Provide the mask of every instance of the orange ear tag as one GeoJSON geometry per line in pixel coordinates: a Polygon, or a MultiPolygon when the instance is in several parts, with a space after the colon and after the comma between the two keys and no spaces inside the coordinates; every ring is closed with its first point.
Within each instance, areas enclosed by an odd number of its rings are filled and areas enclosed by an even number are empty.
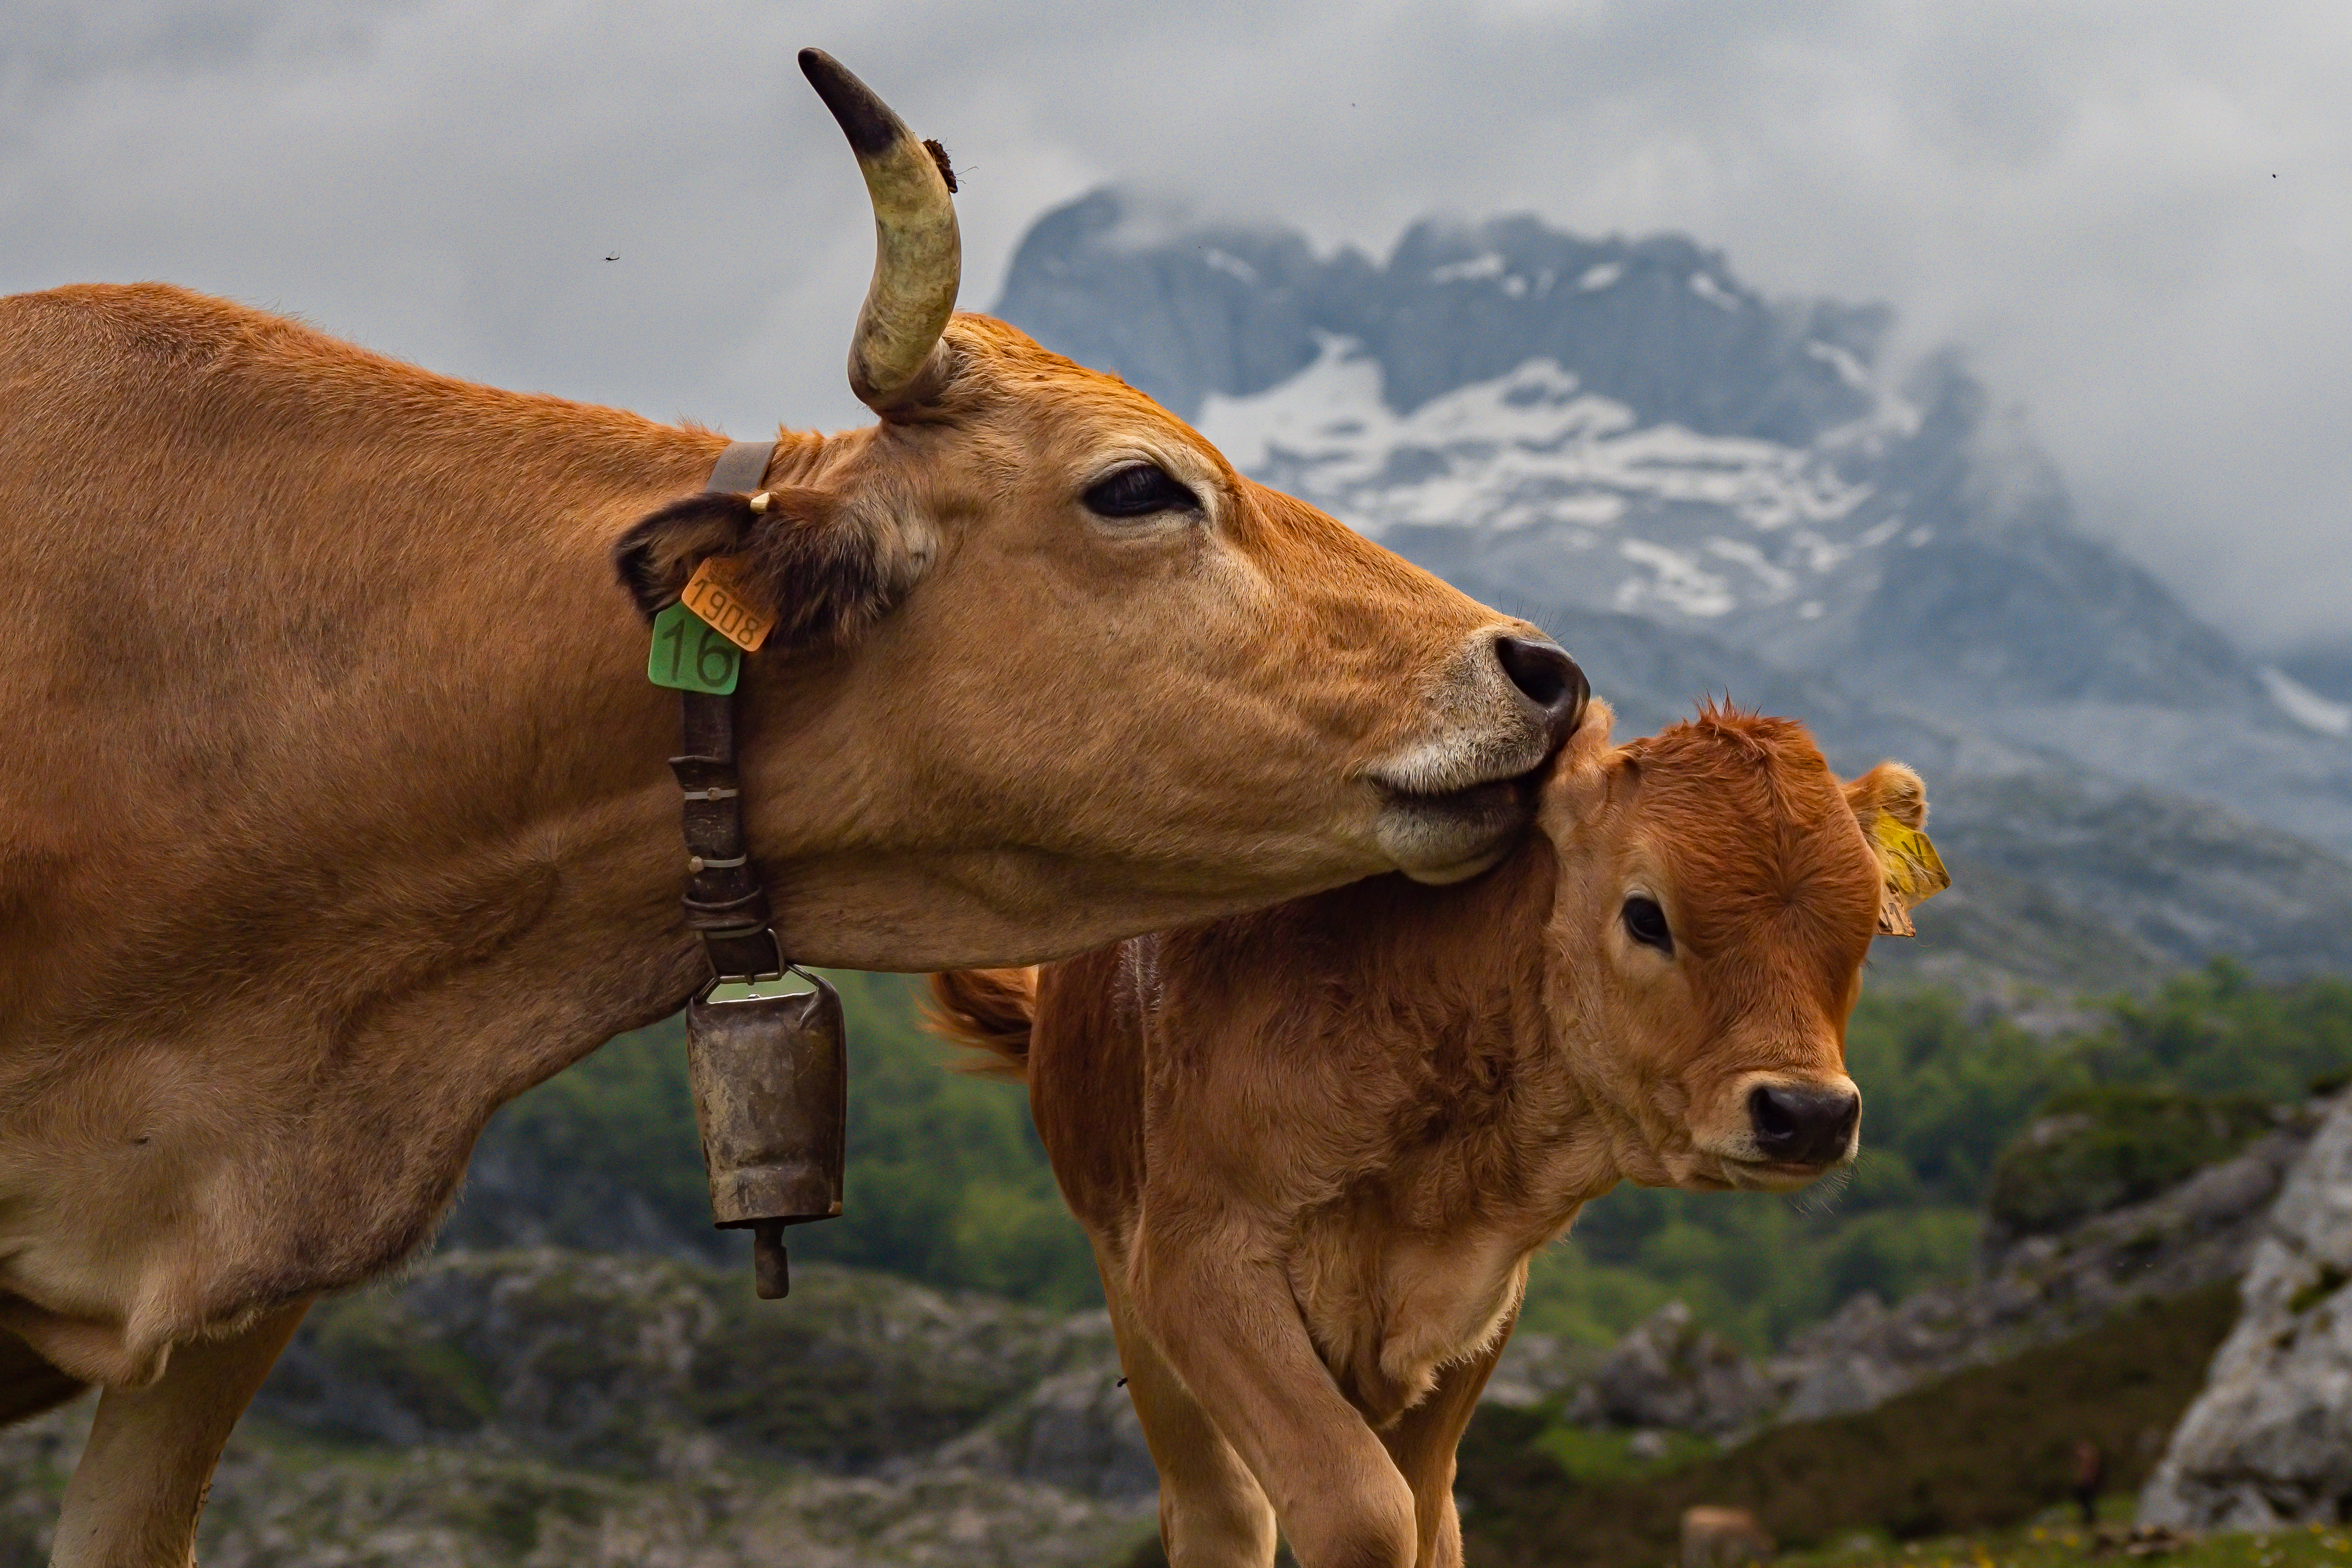
{"type": "Polygon", "coordinates": [[[777,624],[778,616],[750,585],[740,558],[713,556],[701,561],[681,595],[681,602],[695,615],[746,653],[756,651],[777,624]]]}
{"type": "Polygon", "coordinates": [[[1906,826],[1882,813],[1873,824],[1869,834],[1884,876],[1878,931],[1906,938],[1916,933],[1907,910],[1951,886],[1951,879],[1936,849],[1924,833],[1906,826]]]}

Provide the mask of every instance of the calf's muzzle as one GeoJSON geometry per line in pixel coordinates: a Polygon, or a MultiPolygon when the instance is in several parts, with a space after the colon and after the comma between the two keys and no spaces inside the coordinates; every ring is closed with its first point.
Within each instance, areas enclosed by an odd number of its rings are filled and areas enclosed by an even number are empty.
{"type": "Polygon", "coordinates": [[[1748,1108],[1752,1131],[1759,1154],[1775,1163],[1796,1165],[1828,1166],[1846,1157],[1860,1113],[1860,1096],[1846,1090],[1791,1086],[1761,1085],[1750,1091],[1748,1108]]]}

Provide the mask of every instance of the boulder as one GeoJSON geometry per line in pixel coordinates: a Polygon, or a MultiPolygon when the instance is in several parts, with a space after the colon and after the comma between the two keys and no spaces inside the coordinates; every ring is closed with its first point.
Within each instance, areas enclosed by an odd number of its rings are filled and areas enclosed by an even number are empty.
{"type": "Polygon", "coordinates": [[[1600,1352],[1550,1333],[1525,1331],[1515,1332],[1507,1344],[1482,1394],[1482,1401],[1509,1408],[1528,1408],[1574,1386],[1595,1366],[1600,1352]]]}
{"type": "Polygon", "coordinates": [[[1658,1310],[1627,1334],[1570,1399],[1564,1414],[1579,1425],[1647,1429],[1674,1429],[1720,1436],[1752,1424],[1769,1400],[1769,1391],[1757,1366],[1720,1337],[1695,1326],[1688,1306],[1675,1300],[1658,1310]]]}
{"type": "Polygon", "coordinates": [[[2343,1289],[2352,1279],[2352,1098],[2337,1103],[2300,1162],[2291,1170],[2242,1281],[2240,1321],[2214,1359],[2205,1389],[2185,1415],[2139,1501],[2143,1524],[2204,1529],[2259,1529],[2341,1520],[2352,1507],[2352,1300],[2343,1289]]]}

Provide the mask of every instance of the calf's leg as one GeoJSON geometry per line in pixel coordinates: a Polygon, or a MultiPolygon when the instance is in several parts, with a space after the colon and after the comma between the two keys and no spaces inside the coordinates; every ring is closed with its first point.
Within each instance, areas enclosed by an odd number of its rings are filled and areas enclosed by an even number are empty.
{"type": "Polygon", "coordinates": [[[1443,1368],[1431,1394],[1407,1411],[1381,1438],[1412,1492],[1416,1520],[1416,1568],[1461,1568],[1463,1558],[1459,1521],[1453,1493],[1457,1447],[1507,1338],[1507,1331],[1477,1357],[1443,1368]]]}
{"type": "Polygon", "coordinates": [[[0,1330],[0,1426],[11,1425],[69,1401],[87,1388],[89,1384],[59,1370],[40,1355],[21,1337],[0,1330]]]}
{"type": "Polygon", "coordinates": [[[101,1398],[89,1443],[68,1484],[52,1557],[52,1568],[186,1568],[192,1562],[195,1527],[218,1458],[231,1430],[301,1320],[310,1301],[306,1299],[265,1315],[236,1336],[176,1345],[160,1379],[144,1388],[109,1388],[101,1398]]]}
{"type": "Polygon", "coordinates": [[[1261,1485],[1302,1568],[1409,1568],[1415,1559],[1416,1531],[1412,1495],[1378,1437],[1342,1394],[1312,1345],[1283,1270],[1252,1252],[1251,1238],[1204,1226],[1181,1237],[1149,1237],[1133,1275],[1135,1316],[1171,1367],[1261,1485]]]}
{"type": "Polygon", "coordinates": [[[1103,1269],[1122,1369],[1160,1481],[1160,1516],[1161,1539],[1171,1568],[1271,1568],[1276,1550],[1276,1513],[1258,1482],[1135,1321],[1108,1265],[1103,1269]]]}

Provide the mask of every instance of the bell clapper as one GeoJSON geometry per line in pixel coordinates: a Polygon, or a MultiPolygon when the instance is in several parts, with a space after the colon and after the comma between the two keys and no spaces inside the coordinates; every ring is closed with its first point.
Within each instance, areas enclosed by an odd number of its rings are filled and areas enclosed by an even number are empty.
{"type": "Polygon", "coordinates": [[[773,1220],[760,1223],[752,1226],[755,1292],[761,1300],[780,1300],[788,1296],[790,1286],[787,1251],[783,1240],[784,1221],[773,1220]]]}

